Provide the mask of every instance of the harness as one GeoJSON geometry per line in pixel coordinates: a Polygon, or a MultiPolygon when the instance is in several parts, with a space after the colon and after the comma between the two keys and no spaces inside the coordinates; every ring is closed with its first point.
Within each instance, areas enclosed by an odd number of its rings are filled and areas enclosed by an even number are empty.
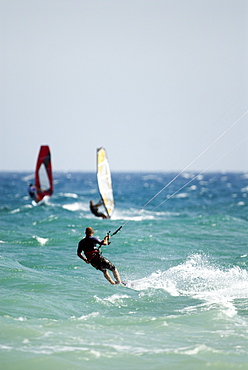
{"type": "Polygon", "coordinates": [[[101,254],[100,250],[96,250],[92,251],[84,252],[85,256],[86,254],[87,259],[89,262],[99,259],[99,258],[101,254]]]}

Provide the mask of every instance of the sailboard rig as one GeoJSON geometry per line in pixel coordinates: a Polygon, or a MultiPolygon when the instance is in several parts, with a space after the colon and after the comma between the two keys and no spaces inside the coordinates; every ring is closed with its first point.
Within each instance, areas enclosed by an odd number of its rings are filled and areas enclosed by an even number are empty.
{"type": "Polygon", "coordinates": [[[52,170],[51,155],[50,151],[49,146],[45,145],[40,147],[40,149],[37,160],[35,172],[35,178],[36,196],[35,201],[36,203],[40,203],[44,198],[44,197],[48,196],[50,197],[53,193],[53,181],[52,170]]]}
{"type": "Polygon", "coordinates": [[[97,149],[97,177],[99,192],[105,209],[107,214],[108,218],[111,218],[112,215],[114,210],[114,199],[112,185],[111,175],[110,168],[107,156],[106,151],[103,147],[97,149]]]}

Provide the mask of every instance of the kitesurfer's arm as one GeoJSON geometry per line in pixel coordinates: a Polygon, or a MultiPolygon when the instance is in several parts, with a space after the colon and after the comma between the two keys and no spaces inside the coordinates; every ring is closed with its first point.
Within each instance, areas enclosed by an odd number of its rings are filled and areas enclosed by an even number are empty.
{"type": "Polygon", "coordinates": [[[79,242],[77,250],[77,256],[81,259],[87,263],[91,263],[87,260],[87,258],[82,255],[83,248],[81,244],[82,240],[81,242],[79,242]]]}
{"type": "Polygon", "coordinates": [[[91,263],[87,260],[87,258],[83,256],[80,252],[77,252],[77,256],[87,263],[91,263]]]}
{"type": "Polygon", "coordinates": [[[101,245],[108,245],[109,243],[110,236],[108,235],[107,234],[101,242],[101,245]]]}

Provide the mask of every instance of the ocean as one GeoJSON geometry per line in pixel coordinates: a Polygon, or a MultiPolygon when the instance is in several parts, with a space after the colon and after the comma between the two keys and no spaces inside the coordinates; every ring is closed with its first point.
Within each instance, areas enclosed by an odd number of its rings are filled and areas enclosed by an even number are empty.
{"type": "Polygon", "coordinates": [[[248,369],[248,173],[206,173],[199,175],[188,172],[181,175],[150,202],[149,201],[175,177],[175,173],[112,173],[115,202],[115,210],[112,218],[104,220],[95,217],[89,210],[89,200],[98,201],[99,197],[95,173],[54,173],[54,194],[46,205],[33,206],[27,192],[28,183],[33,180],[33,173],[0,172],[0,274],[1,282],[0,321],[0,370],[17,370],[136,369],[160,370],[165,369],[248,369]],[[109,284],[101,272],[79,259],[76,254],[78,244],[88,226],[94,227],[96,237],[102,238],[109,232],[113,233],[122,225],[121,230],[111,238],[111,245],[101,247],[103,255],[115,264],[127,286],[109,284]]]}

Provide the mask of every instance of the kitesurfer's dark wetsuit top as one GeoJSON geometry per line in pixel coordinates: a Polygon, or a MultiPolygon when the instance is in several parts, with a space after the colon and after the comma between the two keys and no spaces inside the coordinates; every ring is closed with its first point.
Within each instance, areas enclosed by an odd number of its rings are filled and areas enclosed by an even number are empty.
{"type": "Polygon", "coordinates": [[[99,250],[96,248],[96,244],[102,245],[104,241],[99,239],[95,237],[89,236],[87,236],[79,242],[77,252],[79,255],[83,251],[86,257],[93,267],[104,272],[108,269],[112,271],[115,270],[115,266],[108,260],[100,254],[99,250]]]}

